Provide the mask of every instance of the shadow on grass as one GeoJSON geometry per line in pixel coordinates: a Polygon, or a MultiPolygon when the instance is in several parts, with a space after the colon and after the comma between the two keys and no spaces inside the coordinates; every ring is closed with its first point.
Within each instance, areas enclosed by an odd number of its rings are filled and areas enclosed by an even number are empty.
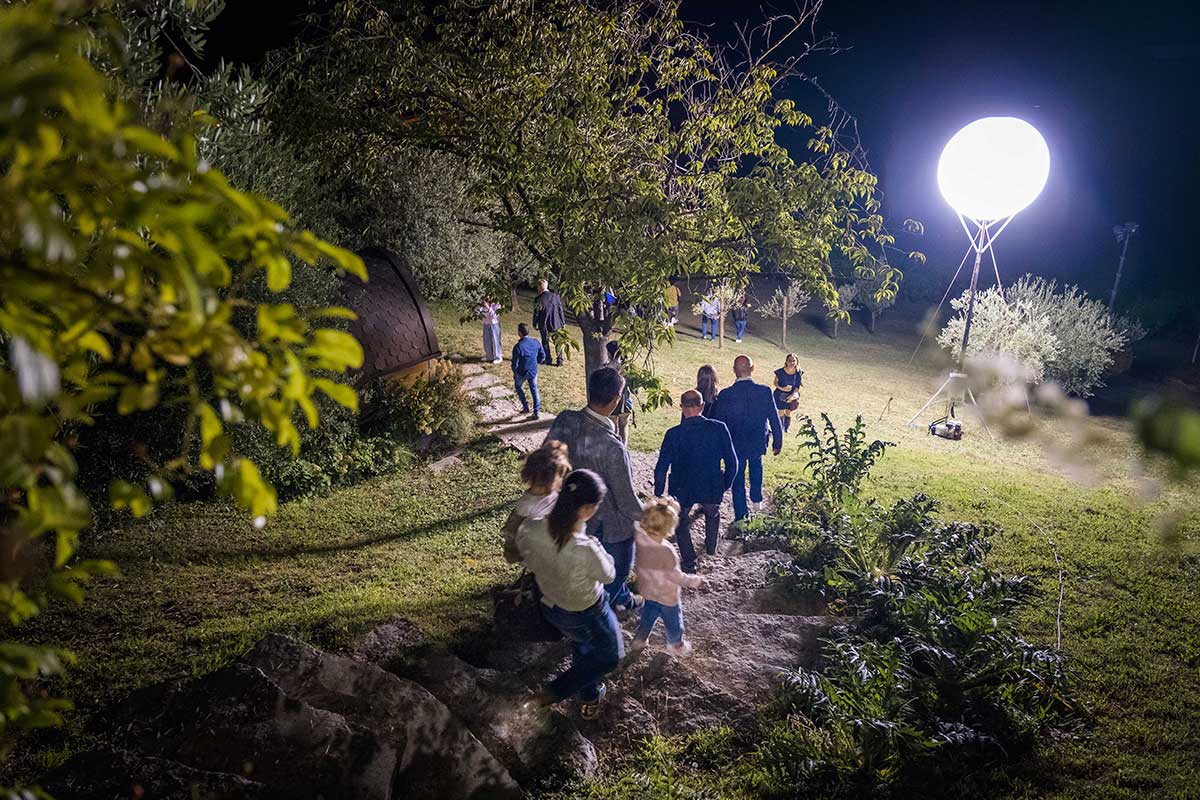
{"type": "Polygon", "coordinates": [[[394,532],[340,541],[327,544],[299,544],[290,546],[274,547],[269,546],[242,550],[219,550],[201,553],[192,552],[164,557],[162,553],[143,556],[122,556],[121,561],[127,563],[152,560],[159,563],[184,565],[191,564],[224,564],[247,560],[282,560],[310,555],[342,553],[394,542],[434,535],[496,513],[511,506],[511,502],[506,500],[470,512],[423,524],[403,528],[394,532]]]}

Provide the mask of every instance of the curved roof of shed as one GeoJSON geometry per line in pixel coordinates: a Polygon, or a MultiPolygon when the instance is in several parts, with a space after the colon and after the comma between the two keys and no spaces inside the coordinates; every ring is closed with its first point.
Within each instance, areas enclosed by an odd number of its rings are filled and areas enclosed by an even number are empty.
{"type": "Polygon", "coordinates": [[[360,374],[363,379],[404,370],[441,356],[433,321],[414,278],[396,253],[380,248],[371,247],[358,251],[367,269],[369,281],[365,284],[353,278],[348,279],[345,291],[345,304],[359,316],[350,325],[350,331],[364,347],[364,363],[360,374]]]}

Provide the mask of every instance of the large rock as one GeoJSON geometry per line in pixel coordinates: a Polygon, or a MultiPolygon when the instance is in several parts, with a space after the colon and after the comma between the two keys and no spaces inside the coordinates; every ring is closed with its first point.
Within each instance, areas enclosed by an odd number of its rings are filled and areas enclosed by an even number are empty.
{"type": "Polygon", "coordinates": [[[141,753],[154,754],[199,770],[238,775],[295,798],[354,798],[364,800],[389,800],[398,754],[378,736],[338,715],[290,697],[257,667],[236,663],[189,684],[169,684],[135,692],[122,713],[129,748],[141,753]]]}
{"type": "Polygon", "coordinates": [[[516,674],[475,667],[445,650],[431,648],[420,658],[401,666],[403,673],[425,687],[451,710],[509,770],[510,774],[523,784],[550,780],[563,781],[593,777],[597,764],[597,755],[592,743],[582,736],[574,723],[562,714],[533,706],[531,689],[548,676],[547,663],[557,665],[562,659],[543,660],[532,673],[516,674]]]}
{"type": "Polygon", "coordinates": [[[142,800],[286,800],[293,795],[235,775],[197,770],[174,761],[120,751],[97,750],[78,754],[40,780],[40,787],[57,800],[128,800],[133,797],[142,800]]]}
{"type": "Polygon", "coordinates": [[[395,798],[517,798],[522,793],[507,771],[441,702],[420,685],[368,664],[318,651],[309,645],[281,635],[270,635],[242,658],[274,679],[285,693],[314,707],[331,711],[371,731],[398,755],[392,793],[395,798]]]}

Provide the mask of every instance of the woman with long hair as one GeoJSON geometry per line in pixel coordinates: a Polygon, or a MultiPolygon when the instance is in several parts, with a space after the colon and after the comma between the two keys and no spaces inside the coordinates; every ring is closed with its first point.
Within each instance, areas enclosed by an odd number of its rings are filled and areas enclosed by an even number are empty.
{"type": "Polygon", "coordinates": [[[718,383],[716,370],[710,365],[706,364],[698,369],[696,387],[703,399],[702,415],[709,418],[718,393],[718,383]]]}
{"type": "Polygon", "coordinates": [[[802,372],[798,365],[798,356],[794,353],[788,353],[785,359],[784,366],[774,372],[775,382],[773,396],[775,405],[778,410],[783,429],[785,433],[789,428],[792,413],[798,409],[799,401],[799,389],[802,384],[802,372]]]}
{"type": "Polygon", "coordinates": [[[593,720],[599,713],[599,705],[607,692],[602,678],[617,666],[624,655],[624,645],[619,624],[605,593],[604,585],[614,580],[616,575],[614,561],[595,538],[586,533],[586,523],[596,512],[606,493],[605,485],[597,473],[582,469],[571,472],[563,483],[557,500],[547,518],[527,520],[519,529],[517,543],[524,565],[535,577],[542,596],[542,612],[545,619],[573,643],[572,665],[547,684],[538,697],[539,704],[552,704],[573,696],[579,698],[581,717],[593,720]]]}

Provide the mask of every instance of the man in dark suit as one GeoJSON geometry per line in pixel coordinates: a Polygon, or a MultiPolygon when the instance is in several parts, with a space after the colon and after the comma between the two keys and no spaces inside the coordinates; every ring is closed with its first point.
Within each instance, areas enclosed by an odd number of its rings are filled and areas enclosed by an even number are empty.
{"type": "Polygon", "coordinates": [[[532,418],[536,420],[540,417],[540,397],[537,383],[538,371],[538,364],[545,359],[545,353],[541,345],[529,335],[528,327],[522,322],[518,326],[519,339],[512,350],[512,367],[514,378],[514,388],[522,406],[522,413],[528,413],[530,409],[522,386],[527,383],[531,391],[533,405],[532,418]]]}
{"type": "Polygon", "coordinates": [[[746,496],[745,475],[750,472],[750,498],[755,514],[761,510],[762,494],[762,458],[767,450],[768,432],[773,442],[773,453],[778,456],[782,450],[783,432],[779,416],[769,387],[752,382],[754,364],[747,355],[739,355],[734,362],[735,383],[721,391],[718,395],[713,412],[713,418],[724,422],[729,430],[738,459],[738,470],[733,486],[733,502],[736,520],[745,519],[749,513],[746,496]]]}
{"type": "MultiPolygon", "coordinates": [[[[542,347],[544,351],[544,363],[548,366],[552,364],[549,354],[551,350],[550,335],[565,326],[565,315],[562,297],[557,293],[550,290],[546,280],[542,280],[538,283],[540,293],[536,296],[532,321],[534,326],[540,333],[542,347]]],[[[556,355],[555,366],[562,366],[562,351],[555,348],[556,355]]]]}
{"type": "Polygon", "coordinates": [[[568,446],[568,457],[574,469],[589,469],[600,475],[608,490],[597,512],[587,523],[588,533],[600,539],[602,546],[613,557],[616,576],[605,588],[612,606],[619,617],[625,617],[642,607],[643,599],[629,590],[626,582],[635,557],[635,527],[642,514],[642,505],[635,491],[627,449],[617,434],[611,415],[621,400],[625,382],[618,370],[603,366],[588,377],[588,404],[583,410],[565,410],[559,413],[548,432],[547,440],[559,440],[568,446]]]}
{"type": "Polygon", "coordinates": [[[694,505],[699,505],[705,518],[705,548],[708,555],[715,555],[719,532],[719,509],[725,493],[730,489],[738,469],[738,460],[727,426],[722,422],[702,417],[703,396],[695,389],[683,393],[680,402],[684,419],[681,424],[670,429],[665,435],[655,469],[655,494],[661,496],[670,473],[669,493],[680,504],[680,517],[675,536],[684,572],[695,572],[696,556],[691,536],[690,511],[694,505]]]}

